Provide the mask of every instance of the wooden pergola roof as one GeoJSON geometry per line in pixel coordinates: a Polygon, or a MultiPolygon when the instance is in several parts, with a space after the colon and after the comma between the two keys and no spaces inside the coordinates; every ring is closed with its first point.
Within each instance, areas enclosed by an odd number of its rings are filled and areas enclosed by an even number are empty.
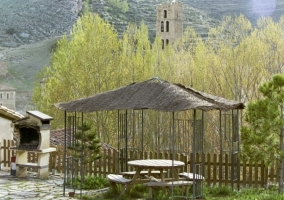
{"type": "Polygon", "coordinates": [[[92,96],[67,102],[57,103],[54,105],[59,109],[70,112],[89,112],[107,110],[136,109],[150,109],[158,111],[173,112],[193,109],[208,110],[215,110],[213,109],[221,110],[244,109],[244,105],[243,103],[215,96],[198,91],[192,88],[186,87],[180,84],[175,84],[156,78],[137,83],[133,83],[124,87],[102,93],[96,94],[92,96]]]}

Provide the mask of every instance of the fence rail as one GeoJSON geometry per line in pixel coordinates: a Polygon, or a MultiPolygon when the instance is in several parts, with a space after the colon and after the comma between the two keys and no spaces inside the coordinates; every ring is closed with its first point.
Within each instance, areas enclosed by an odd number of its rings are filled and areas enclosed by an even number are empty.
{"type": "MultiPolygon", "coordinates": [[[[232,185],[231,173],[237,173],[232,170],[230,154],[214,154],[206,153],[208,154],[196,155],[196,163],[200,162],[203,155],[204,157],[204,165],[203,171],[207,186],[226,185],[232,185]]],[[[240,162],[240,180],[239,182],[242,187],[266,187],[268,183],[276,183],[279,172],[278,163],[270,166],[265,166],[264,162],[262,161],[254,163],[250,161],[246,163],[240,162]]],[[[89,175],[105,177],[110,173],[118,173],[121,171],[134,170],[134,168],[125,164],[125,159],[121,159],[124,151],[119,152],[113,149],[104,149],[102,152],[102,158],[86,165],[85,173],[89,175]]],[[[183,171],[193,172],[191,165],[193,158],[193,154],[188,155],[181,153],[177,153],[173,155],[169,153],[151,152],[141,152],[129,150],[127,160],[142,159],[169,159],[173,158],[176,160],[183,161],[185,165],[182,170],[183,171]]],[[[63,165],[64,153],[63,146],[56,146],[57,151],[50,153],[49,169],[52,173],[54,169],[59,173],[64,173],[64,163],[63,165]]],[[[10,167],[10,158],[17,153],[13,150],[9,150],[10,147],[15,145],[14,141],[10,140],[4,140],[2,145],[0,143],[2,154],[1,161],[0,159],[1,166],[10,167]]],[[[28,162],[37,162],[37,153],[33,152],[28,152],[28,162]]],[[[68,151],[67,152],[67,157],[71,157],[68,151]]],[[[32,171],[37,169],[28,169],[32,171]]],[[[170,172],[166,174],[171,174],[170,172]]]]}

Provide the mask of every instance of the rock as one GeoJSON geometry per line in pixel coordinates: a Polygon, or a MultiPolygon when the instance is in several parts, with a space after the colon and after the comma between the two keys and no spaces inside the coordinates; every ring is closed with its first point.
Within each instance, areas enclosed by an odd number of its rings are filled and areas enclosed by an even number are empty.
{"type": "Polygon", "coordinates": [[[21,32],[20,37],[25,38],[29,38],[30,35],[26,33],[22,33],[21,32]]]}
{"type": "Polygon", "coordinates": [[[5,47],[14,48],[20,46],[18,45],[21,45],[16,42],[2,42],[2,46],[5,47]]]}

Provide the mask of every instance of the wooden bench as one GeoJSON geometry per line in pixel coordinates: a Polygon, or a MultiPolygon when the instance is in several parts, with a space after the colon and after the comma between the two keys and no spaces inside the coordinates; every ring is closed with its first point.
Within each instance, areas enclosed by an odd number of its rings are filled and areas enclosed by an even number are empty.
{"type": "MultiPolygon", "coordinates": [[[[135,175],[136,171],[130,171],[126,172],[122,172],[120,173],[123,177],[127,178],[131,178],[135,175]]],[[[151,175],[156,175],[154,176],[159,175],[160,175],[160,171],[154,170],[155,171],[151,171],[150,174],[151,175]]],[[[150,171],[140,171],[140,175],[145,176],[147,176],[149,172],[150,171]]],[[[163,173],[168,173],[165,171],[163,171],[163,173]]]]}
{"type": "Polygon", "coordinates": [[[131,183],[131,180],[127,179],[122,177],[122,175],[112,174],[108,174],[107,177],[111,185],[115,190],[118,183],[119,184],[121,185],[121,194],[124,194],[126,189],[126,186],[131,183]]]}
{"type": "Polygon", "coordinates": [[[195,177],[193,175],[193,173],[183,172],[181,173],[178,174],[178,175],[185,178],[189,180],[193,180],[193,179],[194,177],[196,181],[197,180],[204,180],[204,177],[202,175],[196,174],[195,173],[195,177]]]}
{"type": "Polygon", "coordinates": [[[187,186],[186,189],[186,194],[188,197],[188,186],[192,185],[194,183],[191,181],[178,181],[162,182],[151,181],[149,182],[142,184],[149,187],[149,198],[153,198],[153,187],[167,187],[171,188],[175,186],[187,186]]]}
{"type": "Polygon", "coordinates": [[[193,177],[194,179],[195,185],[195,196],[202,196],[202,183],[205,178],[201,175],[197,174],[196,173],[194,178],[193,176],[193,173],[183,172],[178,174],[179,176],[185,178],[186,180],[193,181],[193,177]]]}

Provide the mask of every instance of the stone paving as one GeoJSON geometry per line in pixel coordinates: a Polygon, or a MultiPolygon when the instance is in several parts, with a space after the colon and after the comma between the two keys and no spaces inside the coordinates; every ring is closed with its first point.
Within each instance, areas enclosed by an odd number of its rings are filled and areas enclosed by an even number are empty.
{"type": "MultiPolygon", "coordinates": [[[[69,197],[68,193],[74,190],[67,188],[65,190],[65,196],[63,196],[63,178],[59,175],[54,175],[50,174],[48,179],[43,180],[37,178],[35,173],[28,173],[28,176],[24,178],[21,178],[10,175],[10,169],[0,169],[0,200],[19,200],[23,199],[40,200],[48,200],[52,199],[61,200],[74,199],[79,199],[80,195],[80,190],[76,190],[76,194],[75,197],[69,197]],[[77,194],[77,198],[76,197],[77,194]]],[[[96,191],[82,191],[82,194],[93,193],[96,191]]]]}

